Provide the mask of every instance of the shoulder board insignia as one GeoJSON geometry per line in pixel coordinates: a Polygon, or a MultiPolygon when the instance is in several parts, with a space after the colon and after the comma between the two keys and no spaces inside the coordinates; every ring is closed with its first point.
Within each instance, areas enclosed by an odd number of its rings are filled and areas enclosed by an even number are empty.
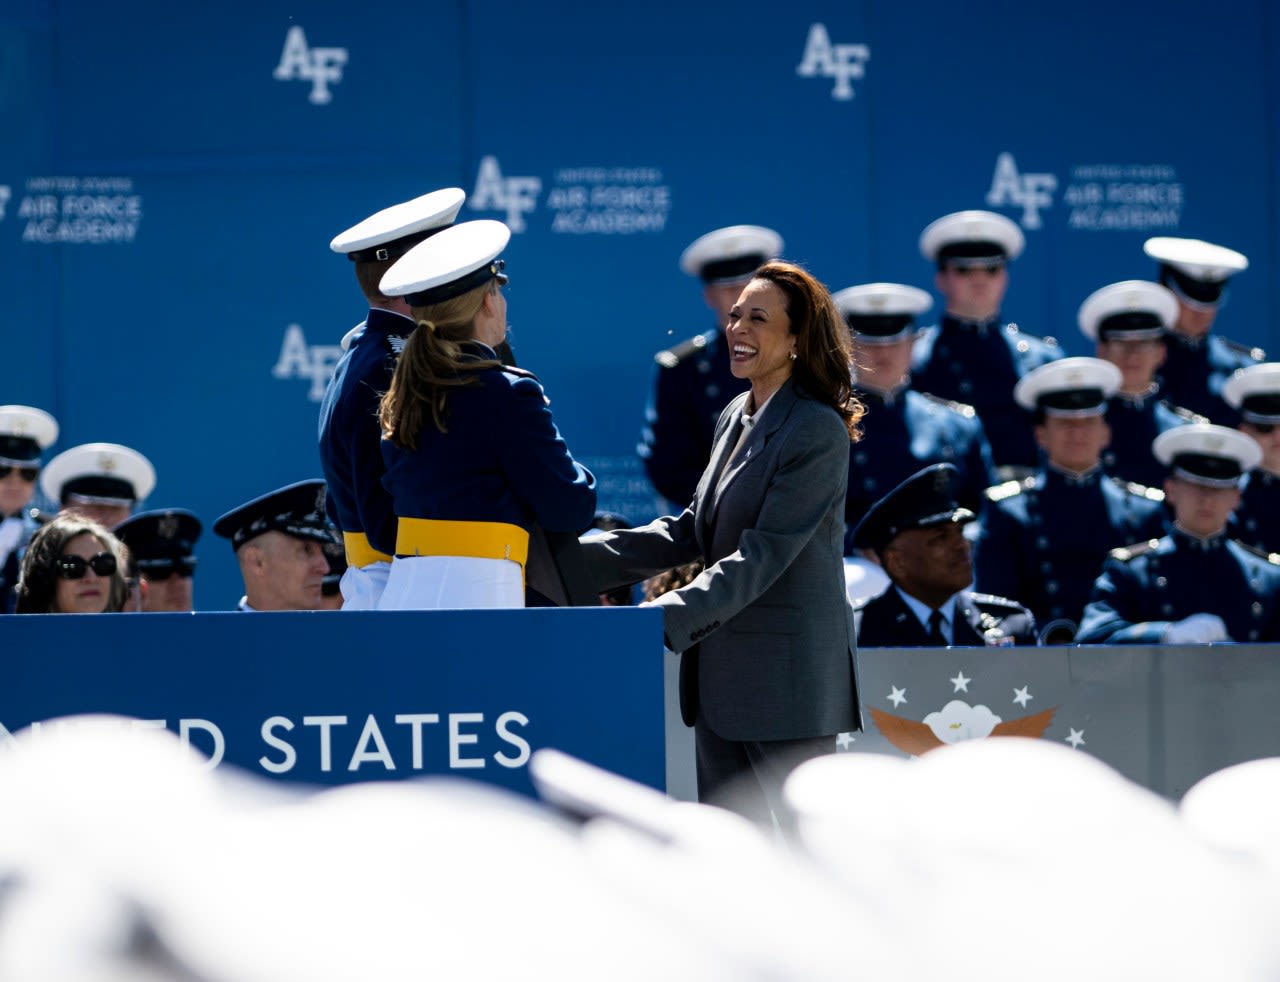
{"type": "Polygon", "coordinates": [[[1184,420],[1191,423],[1206,423],[1210,422],[1208,418],[1196,413],[1191,410],[1174,404],[1166,400],[1161,400],[1161,404],[1175,415],[1184,420]]]}
{"type": "Polygon", "coordinates": [[[1266,561],[1270,564],[1280,566],[1280,553],[1270,553],[1263,549],[1258,548],[1238,540],[1232,540],[1238,545],[1246,551],[1266,561]]]}
{"type": "Polygon", "coordinates": [[[1110,550],[1110,556],[1118,561],[1125,562],[1145,554],[1155,549],[1158,545],[1159,539],[1152,539],[1145,541],[1110,550]]]}
{"type": "Polygon", "coordinates": [[[926,392],[921,394],[931,402],[938,404],[959,414],[967,418],[972,418],[976,416],[976,411],[974,407],[960,402],[951,400],[926,392]]]}
{"type": "Polygon", "coordinates": [[[1160,489],[1151,487],[1134,482],[1127,481],[1113,476],[1112,481],[1120,487],[1130,493],[1152,501],[1163,502],[1165,498],[1164,492],[1160,489]]]}
{"type": "Polygon", "coordinates": [[[1261,362],[1266,360],[1265,351],[1260,348],[1233,341],[1224,337],[1219,338],[1225,346],[1234,353],[1243,354],[1257,361],[1261,362]]]}
{"type": "Polygon", "coordinates": [[[988,500],[995,502],[1001,501],[1015,496],[1032,487],[1035,482],[1035,477],[1028,477],[1023,479],[1006,481],[986,489],[984,493],[988,500]]]}
{"type": "Polygon", "coordinates": [[[408,338],[398,335],[386,335],[388,345],[393,353],[398,356],[402,354],[404,348],[408,338]]]}
{"type": "Polygon", "coordinates": [[[707,344],[706,335],[697,335],[697,336],[656,354],[655,359],[658,365],[664,368],[673,368],[682,361],[703,350],[707,344]]]}
{"type": "Polygon", "coordinates": [[[538,381],[538,376],[534,373],[526,369],[510,365],[502,365],[501,370],[505,373],[519,377],[532,379],[538,381]]]}
{"type": "Polygon", "coordinates": [[[1023,605],[1013,600],[998,596],[978,593],[974,593],[969,595],[973,604],[985,613],[993,613],[1005,616],[1024,613],[1026,609],[1023,605]]]}
{"type": "Polygon", "coordinates": [[[1037,340],[1051,347],[1058,347],[1058,341],[1051,335],[1037,336],[1021,328],[1013,321],[1005,325],[1005,330],[1012,335],[1016,334],[1033,340],[1037,340]]]}

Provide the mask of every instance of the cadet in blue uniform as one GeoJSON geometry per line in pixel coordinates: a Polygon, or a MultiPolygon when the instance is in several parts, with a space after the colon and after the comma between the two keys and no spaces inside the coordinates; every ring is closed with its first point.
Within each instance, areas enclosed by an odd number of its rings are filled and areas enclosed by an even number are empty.
{"type": "MultiPolygon", "coordinates": [[[[975,513],[982,507],[984,490],[996,482],[990,449],[981,424],[972,408],[913,390],[910,373],[915,316],[928,309],[932,302],[927,292],[903,284],[876,283],[850,287],[832,297],[852,332],[855,373],[855,393],[867,411],[861,423],[863,438],[851,446],[846,521],[850,534],[877,499],[928,464],[951,463],[956,467],[956,494],[961,504],[975,513]]],[[[853,552],[850,537],[846,538],[846,554],[853,552]]]]}
{"type": "Polygon", "coordinates": [[[1252,642],[1280,642],[1280,567],[1275,559],[1229,539],[1225,526],[1239,498],[1238,484],[1242,474],[1258,464],[1261,454],[1256,444],[1240,432],[1211,424],[1195,424],[1166,432],[1156,439],[1155,454],[1169,469],[1164,489],[1175,516],[1174,528],[1162,538],[1115,550],[1096,582],[1077,640],[1081,643],[1143,644],[1194,644],[1221,641],[1252,642]]]}
{"type": "Polygon", "coordinates": [[[921,331],[915,342],[912,371],[913,388],[974,407],[985,428],[995,465],[1010,475],[1025,475],[1037,466],[1036,445],[1032,435],[1032,418],[1013,400],[1013,387],[1028,371],[1062,356],[1054,339],[1031,336],[1001,319],[1001,307],[1008,284],[1007,264],[1018,257],[1025,243],[1019,226],[1001,215],[983,211],[963,211],[942,217],[928,226],[919,238],[922,255],[937,265],[935,284],[946,304],[940,324],[921,331]]]}
{"type": "Polygon", "coordinates": [[[396,358],[415,325],[404,297],[388,297],[379,290],[379,281],[392,265],[415,245],[452,224],[466,197],[462,189],[450,188],[433,192],[378,212],[332,239],[331,250],[346,255],[354,264],[355,275],[370,306],[366,320],[343,339],[347,346],[321,403],[319,421],[320,460],[329,491],[328,510],[342,534],[347,565],[340,588],[344,596],[343,609],[375,609],[389,570],[396,532],[390,497],[382,487],[381,433],[377,418],[379,400],[389,387],[396,358]]]}
{"type": "Polygon", "coordinates": [[[1035,642],[1035,620],[1029,609],[1012,600],[968,591],[973,572],[969,542],[963,534],[963,525],[974,520],[974,513],[959,502],[959,473],[952,464],[938,464],[918,471],[873,505],[854,532],[854,546],[877,553],[892,584],[877,597],[859,601],[854,607],[860,647],[1000,646],[1035,642]]]}
{"type": "Polygon", "coordinates": [[[499,257],[511,234],[501,222],[485,220],[459,224],[414,247],[380,281],[383,293],[406,296],[418,324],[405,346],[379,414],[383,427],[384,486],[391,495],[399,529],[390,573],[380,609],[524,607],[523,575],[534,529],[577,534],[591,526],[596,506],[595,480],[588,470],[573,459],[553,422],[542,387],[530,373],[501,364],[494,350],[506,336],[506,302],[500,288],[507,280],[499,257]]]}
{"type": "Polygon", "coordinates": [[[110,529],[126,520],[139,502],[144,500],[154,488],[156,479],[155,469],[146,457],[131,448],[112,443],[91,443],[73,447],[55,456],[44,468],[40,476],[41,489],[50,501],[59,504],[61,512],[72,512],[92,519],[110,529]]]}
{"type": "Polygon", "coordinates": [[[38,526],[41,516],[31,505],[41,464],[41,452],[56,441],[59,429],[56,420],[44,411],[28,406],[0,405],[0,613],[12,613],[15,598],[14,592],[19,576],[23,550],[38,526]]]}
{"type": "Polygon", "coordinates": [[[1176,322],[1165,338],[1168,354],[1160,372],[1163,390],[1172,402],[1223,426],[1236,426],[1240,417],[1222,399],[1223,382],[1236,370],[1265,360],[1265,352],[1226,339],[1212,331],[1218,311],[1226,301],[1230,277],[1247,269],[1248,259],[1237,251],[1195,239],[1156,237],[1144,242],[1144,253],[1160,263],[1159,281],[1175,294],[1180,308],[1176,322]]]}
{"type": "Polygon", "coordinates": [[[1114,477],[1156,488],[1164,479],[1165,469],[1155,458],[1151,448],[1156,435],[1180,425],[1207,420],[1164,399],[1155,374],[1167,355],[1163,335],[1172,328],[1178,313],[1177,299],[1170,290],[1149,281],[1131,280],[1110,284],[1092,293],[1078,310],[1078,323],[1083,334],[1096,343],[1096,356],[1113,364],[1121,371],[1120,389],[1108,400],[1106,419],[1112,438],[1102,455],[1103,468],[1114,477]]]}
{"type": "Polygon", "coordinates": [[[758,226],[742,225],[718,229],[698,238],[684,250],[679,263],[683,271],[702,280],[704,301],[715,315],[714,328],[658,354],[642,439],[637,449],[653,487],[678,511],[691,503],[696,485],[709,461],[715,424],[725,406],[747,386],[733,376],[723,334],[729,311],[753,273],[763,263],[779,256],[784,242],[775,231],[758,226]]]}
{"type": "Polygon", "coordinates": [[[1242,416],[1238,429],[1257,443],[1261,453],[1261,461],[1243,477],[1241,484],[1241,501],[1234,511],[1228,530],[1230,536],[1249,546],[1270,553],[1280,553],[1280,363],[1265,363],[1243,369],[1226,380],[1223,391],[1226,402],[1242,416]]]}
{"type": "Polygon", "coordinates": [[[131,563],[130,574],[139,577],[140,609],[144,612],[189,612],[193,610],[193,579],[197,564],[195,545],[202,532],[203,525],[192,512],[181,509],[166,509],[138,513],[114,529],[113,533],[128,547],[131,563]]]}
{"type": "Polygon", "coordinates": [[[1014,593],[1035,612],[1045,644],[1069,643],[1110,549],[1163,533],[1166,521],[1162,493],[1113,479],[1103,472],[1099,459],[1110,435],[1104,417],[1107,401],[1120,385],[1120,371],[1111,363],[1093,358],[1068,358],[1037,368],[1018,383],[1015,395],[1020,405],[1036,416],[1035,436],[1047,460],[1033,477],[991,488],[976,545],[977,588],[1003,596],[1014,593]]]}
{"type": "Polygon", "coordinates": [[[212,526],[216,534],[230,540],[238,562],[246,591],[237,608],[244,612],[316,610],[322,607],[322,582],[329,569],[324,546],[337,540],[326,512],[326,489],[323,480],[311,479],[289,485],[251,500],[219,517],[212,526]]]}

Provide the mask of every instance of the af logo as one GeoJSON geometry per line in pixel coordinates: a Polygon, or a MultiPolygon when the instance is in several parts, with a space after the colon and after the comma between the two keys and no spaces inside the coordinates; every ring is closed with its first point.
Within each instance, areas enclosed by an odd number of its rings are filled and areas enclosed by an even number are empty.
{"type": "Polygon", "coordinates": [[[322,399],[328,383],[343,352],[341,345],[309,345],[299,324],[291,324],[287,326],[277,362],[272,369],[272,376],[278,379],[304,378],[310,380],[308,399],[313,402],[318,402],[322,399]]]}
{"type": "Polygon", "coordinates": [[[506,223],[512,232],[524,232],[527,227],[523,214],[533,211],[542,186],[541,178],[534,176],[522,176],[504,177],[497,158],[491,154],[481,158],[474,189],[468,200],[469,207],[478,210],[497,210],[506,212],[506,223]]]}
{"type": "Polygon", "coordinates": [[[301,79],[312,83],[309,101],[317,105],[328,104],[332,98],[329,86],[341,81],[343,68],[348,60],[348,52],[346,48],[326,47],[309,47],[302,27],[297,25],[288,29],[280,61],[273,73],[273,78],[283,81],[301,79]]]}
{"type": "Polygon", "coordinates": [[[0,220],[4,220],[7,204],[11,196],[11,187],[6,185],[0,185],[0,220]]]}
{"type": "Polygon", "coordinates": [[[804,77],[820,76],[836,80],[831,97],[836,100],[845,101],[854,99],[854,92],[849,79],[862,79],[865,74],[865,67],[870,58],[870,48],[864,44],[832,44],[826,26],[821,23],[814,23],[810,27],[801,63],[796,69],[797,75],[804,77]]]}
{"type": "Polygon", "coordinates": [[[1019,173],[1013,154],[1003,151],[997,158],[991,187],[986,197],[986,203],[992,207],[1020,206],[1023,210],[1021,225],[1027,229],[1039,229],[1042,225],[1040,209],[1052,207],[1052,197],[1057,185],[1056,175],[1049,173],[1019,173]]]}

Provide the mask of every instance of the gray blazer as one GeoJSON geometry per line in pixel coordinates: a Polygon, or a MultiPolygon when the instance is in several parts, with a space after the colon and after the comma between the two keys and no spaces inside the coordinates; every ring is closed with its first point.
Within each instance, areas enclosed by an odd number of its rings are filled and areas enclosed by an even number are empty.
{"type": "Polygon", "coordinates": [[[703,557],[707,568],[690,584],[659,598],[668,645],[686,655],[681,674],[681,699],[687,723],[696,707],[715,734],[733,741],[766,741],[823,736],[862,728],[857,692],[853,612],[845,589],[843,569],[844,510],[848,472],[849,436],[836,411],[797,392],[792,380],[776,392],[720,483],[724,462],[742,433],[741,416],[748,394],[734,398],[717,422],[710,466],[702,473],[691,508],[636,529],[616,531],[581,540],[589,571],[601,590],[622,586],[703,557]]]}

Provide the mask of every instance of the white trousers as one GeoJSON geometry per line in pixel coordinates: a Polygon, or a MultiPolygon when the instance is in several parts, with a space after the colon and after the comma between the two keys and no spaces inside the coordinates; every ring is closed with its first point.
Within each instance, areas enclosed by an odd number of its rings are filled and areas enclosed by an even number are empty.
{"type": "Polygon", "coordinates": [[[373,610],[378,608],[392,565],[384,561],[378,561],[363,567],[348,566],[340,582],[340,591],[343,597],[343,610],[373,610]]]}
{"type": "Polygon", "coordinates": [[[525,606],[523,581],[520,564],[508,560],[449,556],[415,556],[395,559],[391,565],[389,577],[378,606],[381,610],[432,609],[521,608],[525,606]]]}

